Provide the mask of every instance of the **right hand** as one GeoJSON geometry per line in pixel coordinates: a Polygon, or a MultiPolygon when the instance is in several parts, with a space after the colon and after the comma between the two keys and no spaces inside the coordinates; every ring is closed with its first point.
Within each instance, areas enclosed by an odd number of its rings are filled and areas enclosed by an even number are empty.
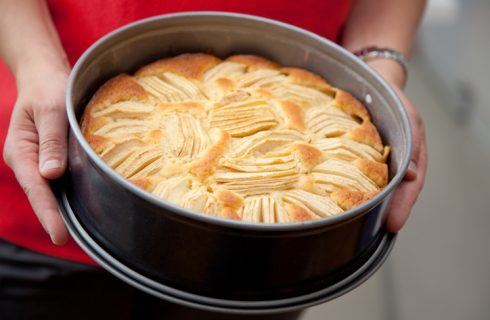
{"type": "Polygon", "coordinates": [[[59,245],[66,243],[68,239],[68,233],[59,213],[56,200],[50,188],[48,180],[59,178],[65,171],[67,160],[67,123],[65,107],[65,89],[69,71],[67,66],[54,65],[44,62],[27,64],[16,73],[18,96],[12,114],[3,152],[5,162],[14,172],[17,179],[27,196],[31,205],[44,229],[50,236],[53,243],[59,245]]]}

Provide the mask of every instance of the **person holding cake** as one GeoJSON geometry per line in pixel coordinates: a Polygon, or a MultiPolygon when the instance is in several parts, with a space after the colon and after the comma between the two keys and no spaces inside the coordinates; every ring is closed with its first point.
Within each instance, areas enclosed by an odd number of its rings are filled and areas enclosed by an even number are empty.
{"type": "MultiPolygon", "coordinates": [[[[283,21],[304,28],[336,42],[358,55],[372,57],[367,63],[389,83],[401,99],[410,117],[414,135],[413,156],[408,172],[393,196],[386,224],[388,231],[398,232],[404,225],[423,185],[427,163],[427,152],[424,127],[421,117],[403,91],[407,75],[404,57],[409,55],[412,41],[423,11],[425,1],[380,0],[330,1],[305,0],[300,2],[275,0],[265,1],[149,1],[141,2],[124,0],[112,1],[17,1],[5,0],[0,3],[0,55],[6,65],[0,65],[0,107],[2,112],[0,132],[5,163],[0,163],[0,185],[3,204],[0,210],[0,308],[5,319],[28,318],[33,315],[51,315],[50,303],[41,303],[39,297],[56,297],[61,309],[73,307],[77,294],[63,296],[59,288],[77,288],[79,297],[84,293],[125,302],[117,312],[96,301],[80,312],[80,316],[92,310],[106,310],[100,312],[101,317],[116,312],[116,318],[126,318],[135,313],[152,316],[152,311],[165,309],[167,313],[182,318],[190,311],[157,301],[124,285],[96,267],[95,263],[71,240],[58,212],[55,199],[49,188],[49,180],[59,178],[67,168],[67,124],[64,104],[66,83],[70,69],[84,50],[103,35],[125,24],[154,15],[175,12],[209,10],[247,13],[283,21]]],[[[297,315],[282,315],[283,319],[297,317],[297,315]]]]}

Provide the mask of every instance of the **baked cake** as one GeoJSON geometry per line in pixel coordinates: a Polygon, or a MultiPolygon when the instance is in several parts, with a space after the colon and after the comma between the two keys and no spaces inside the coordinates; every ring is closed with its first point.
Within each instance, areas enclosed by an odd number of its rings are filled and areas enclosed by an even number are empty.
{"type": "Polygon", "coordinates": [[[133,75],[121,74],[107,81],[95,94],[87,105],[81,123],[82,132],[91,146],[105,162],[126,179],[156,196],[188,209],[215,216],[252,222],[279,223],[309,220],[333,216],[360,204],[379,192],[388,182],[387,158],[390,148],[384,145],[366,107],[350,94],[329,84],[319,76],[303,69],[284,67],[261,57],[249,55],[235,55],[223,60],[208,54],[196,53],[162,59],[142,67],[133,75]]]}

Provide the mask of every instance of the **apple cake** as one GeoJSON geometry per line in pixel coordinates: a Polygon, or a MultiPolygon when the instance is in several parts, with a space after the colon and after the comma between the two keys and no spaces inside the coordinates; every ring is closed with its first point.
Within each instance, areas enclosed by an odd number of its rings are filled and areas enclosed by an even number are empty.
{"type": "Polygon", "coordinates": [[[88,103],[81,121],[82,133],[96,153],[121,176],[154,195],[182,207],[205,214],[250,222],[279,223],[310,220],[336,215],[367,200],[380,191],[388,183],[388,168],[386,162],[390,147],[384,144],[364,105],[349,93],[333,86],[316,74],[300,68],[284,67],[258,56],[246,55],[235,55],[222,60],[210,54],[197,53],[165,58],[141,67],[134,75],[122,74],[114,77],[101,86],[88,103]]]}

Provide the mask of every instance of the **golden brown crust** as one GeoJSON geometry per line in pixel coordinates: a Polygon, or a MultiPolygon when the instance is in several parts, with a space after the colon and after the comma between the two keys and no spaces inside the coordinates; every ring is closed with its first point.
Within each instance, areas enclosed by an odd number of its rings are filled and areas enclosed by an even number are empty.
{"type": "Polygon", "coordinates": [[[323,155],[322,151],[315,147],[309,144],[301,143],[297,143],[293,145],[293,149],[297,152],[298,157],[301,162],[306,169],[309,170],[318,164],[323,161],[323,155]]]}
{"type": "Polygon", "coordinates": [[[292,83],[314,88],[318,90],[327,94],[331,94],[333,95],[335,91],[328,82],[327,82],[321,77],[311,72],[304,69],[298,68],[289,67],[287,68],[281,68],[281,72],[288,75],[288,81],[292,83]]]}
{"type": "Polygon", "coordinates": [[[253,55],[234,55],[226,59],[226,61],[229,61],[239,63],[246,65],[249,69],[249,70],[264,69],[271,69],[278,70],[281,68],[277,64],[265,58],[253,55]]]}
{"type": "Polygon", "coordinates": [[[242,206],[243,202],[243,197],[242,197],[238,194],[232,191],[222,188],[219,189],[214,192],[216,198],[220,204],[224,207],[228,207],[234,209],[234,210],[238,209],[242,206]]]}
{"type": "Polygon", "coordinates": [[[194,174],[198,179],[202,182],[206,181],[215,171],[217,166],[218,160],[223,156],[227,149],[231,139],[230,135],[225,131],[219,129],[218,138],[216,144],[207,150],[202,158],[192,163],[190,167],[190,173],[194,174]]]}
{"type": "Polygon", "coordinates": [[[175,57],[167,58],[162,59],[147,65],[139,69],[135,74],[136,77],[143,77],[159,75],[165,72],[170,72],[185,77],[198,80],[201,80],[205,71],[218,64],[221,60],[212,55],[200,53],[195,53],[193,54],[182,54],[175,57]]]}
{"type": "Polygon", "coordinates": [[[231,91],[235,89],[235,84],[231,79],[225,78],[219,78],[215,80],[215,83],[221,90],[226,91],[231,91]]]}
{"type": "Polygon", "coordinates": [[[110,119],[106,117],[93,117],[88,113],[86,113],[82,119],[81,130],[84,135],[89,135],[96,131],[98,129],[110,122],[110,119]]]}
{"type": "Polygon", "coordinates": [[[274,99],[275,97],[274,95],[269,89],[265,88],[260,88],[256,90],[255,93],[259,97],[267,99],[274,99]]]}
{"type": "Polygon", "coordinates": [[[223,218],[234,220],[241,220],[241,218],[234,209],[227,207],[225,207],[220,211],[219,216],[223,218]]]}
{"type": "Polygon", "coordinates": [[[299,178],[298,183],[298,188],[309,192],[314,193],[315,191],[315,183],[314,178],[310,175],[303,175],[299,178]]]}
{"type": "Polygon", "coordinates": [[[384,146],[382,154],[382,157],[381,162],[386,163],[388,157],[391,151],[391,146],[384,146]]]}
{"type": "Polygon", "coordinates": [[[92,148],[98,153],[100,153],[104,150],[106,145],[111,141],[110,139],[102,136],[96,135],[87,135],[86,137],[87,141],[92,148]]]}
{"type": "Polygon", "coordinates": [[[217,132],[217,138],[215,143],[217,147],[221,148],[224,152],[229,146],[229,144],[231,140],[231,135],[227,132],[223,130],[219,129],[215,132],[217,132]]]}
{"type": "Polygon", "coordinates": [[[388,166],[384,163],[382,163],[365,159],[356,159],[355,164],[362,172],[372,180],[381,188],[385,187],[388,181],[388,166]]]}
{"type": "Polygon", "coordinates": [[[352,116],[356,116],[364,121],[370,120],[369,114],[367,110],[362,103],[349,93],[340,89],[336,89],[335,97],[333,103],[333,104],[341,109],[348,114],[352,116]]]}
{"type": "Polygon", "coordinates": [[[310,212],[303,207],[299,205],[293,204],[286,204],[285,208],[287,212],[293,221],[304,221],[313,220],[314,217],[312,216],[310,212]]]}
{"type": "Polygon", "coordinates": [[[136,178],[134,179],[129,179],[130,182],[143,189],[147,191],[149,191],[152,189],[153,185],[149,178],[136,178]]]}
{"type": "Polygon", "coordinates": [[[216,146],[213,146],[207,151],[203,158],[200,159],[191,164],[189,172],[196,176],[201,182],[205,182],[209,176],[215,172],[217,163],[219,158],[224,154],[223,149],[216,146]]]}
{"type": "Polygon", "coordinates": [[[89,114],[94,109],[99,109],[111,104],[126,100],[138,100],[145,101],[147,98],[147,94],[143,87],[142,87],[130,76],[125,74],[121,74],[107,81],[95,94],[90,101],[87,107],[89,114]]]}
{"type": "Polygon", "coordinates": [[[160,144],[164,137],[164,134],[162,129],[154,129],[147,133],[146,140],[151,144],[160,144]]]}
{"type": "Polygon", "coordinates": [[[286,116],[288,128],[300,131],[305,130],[304,115],[302,108],[298,105],[292,102],[288,101],[281,101],[280,105],[282,110],[286,116]]]}
{"type": "Polygon", "coordinates": [[[206,54],[185,54],[173,58],[163,59],[143,67],[137,73],[137,77],[121,75],[110,80],[99,89],[88,105],[82,118],[81,129],[88,142],[104,161],[132,183],[162,198],[188,209],[219,217],[253,222],[282,223],[311,220],[336,215],[365,201],[381,190],[388,183],[388,169],[385,163],[390,147],[383,145],[376,127],[372,124],[366,108],[349,93],[333,87],[320,77],[306,70],[297,68],[282,68],[273,62],[257,56],[239,55],[231,57],[224,61],[206,54]]]}
{"type": "Polygon", "coordinates": [[[380,152],[383,152],[384,147],[380,136],[376,128],[370,121],[366,121],[359,126],[351,130],[347,135],[347,137],[355,141],[369,145],[373,147],[380,152]]]}
{"type": "Polygon", "coordinates": [[[349,190],[338,190],[333,192],[330,196],[343,210],[348,210],[353,208],[368,200],[373,197],[377,193],[369,192],[361,192],[349,190]]]}
{"type": "Polygon", "coordinates": [[[87,105],[82,121],[81,126],[82,133],[86,136],[90,135],[98,129],[110,122],[110,118],[102,116],[94,117],[93,114],[95,111],[100,110],[107,106],[123,101],[130,100],[137,100],[146,101],[148,96],[145,90],[130,76],[125,74],[121,74],[109,80],[99,88],[87,105]]]}

